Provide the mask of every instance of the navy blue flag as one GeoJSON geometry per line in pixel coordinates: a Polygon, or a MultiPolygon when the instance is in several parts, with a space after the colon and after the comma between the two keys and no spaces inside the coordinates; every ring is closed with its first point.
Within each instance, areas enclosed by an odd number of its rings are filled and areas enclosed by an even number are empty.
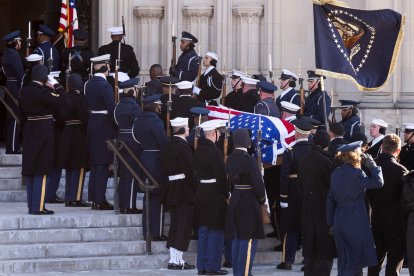
{"type": "MultiPolygon", "coordinates": [[[[340,79],[352,80],[360,90],[367,91],[379,90],[386,85],[396,63],[403,38],[403,30],[405,19],[401,14],[389,9],[368,11],[347,8],[330,4],[321,4],[313,4],[314,18],[314,26],[316,65],[316,73],[322,75],[340,79]]],[[[317,2],[329,2],[333,3],[336,1],[313,1],[317,2]]]]}

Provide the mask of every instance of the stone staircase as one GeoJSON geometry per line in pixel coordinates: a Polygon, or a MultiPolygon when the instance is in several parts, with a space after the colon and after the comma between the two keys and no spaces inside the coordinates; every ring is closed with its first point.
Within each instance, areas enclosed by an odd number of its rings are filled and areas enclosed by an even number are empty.
{"type": "MultiPolygon", "coordinates": [[[[22,188],[20,156],[10,156],[1,155],[0,160],[1,164],[0,171],[0,274],[27,273],[117,270],[133,270],[139,268],[161,268],[167,266],[169,254],[164,242],[152,242],[152,255],[146,254],[146,245],[143,239],[142,220],[142,215],[116,215],[111,211],[93,211],[89,208],[66,208],[61,204],[47,205],[47,208],[55,211],[55,215],[49,216],[33,216],[27,214],[26,199],[26,193],[22,188]]],[[[259,241],[258,250],[255,259],[255,263],[262,264],[275,264],[280,258],[280,253],[272,251],[277,241],[269,238],[259,241]]],[[[190,263],[195,264],[197,247],[196,241],[191,241],[189,250],[184,256],[190,263]]],[[[169,213],[166,214],[164,233],[168,233],[169,213]]],[[[107,195],[110,200],[113,195],[113,185],[110,183],[107,195]]],[[[64,192],[64,181],[62,181],[59,193],[64,192]]],[[[139,197],[137,203],[142,207],[142,197],[139,197]]]]}

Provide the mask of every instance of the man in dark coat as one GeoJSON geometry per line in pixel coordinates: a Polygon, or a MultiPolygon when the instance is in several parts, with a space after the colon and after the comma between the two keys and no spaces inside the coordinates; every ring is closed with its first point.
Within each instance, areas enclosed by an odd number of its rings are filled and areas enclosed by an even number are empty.
{"type": "Polygon", "coordinates": [[[277,89],[277,87],[271,83],[266,81],[260,81],[258,85],[259,87],[259,96],[260,100],[258,102],[254,107],[254,113],[273,117],[280,118],[280,111],[276,104],[275,103],[273,96],[275,92],[277,89]]]}
{"type": "Polygon", "coordinates": [[[196,184],[193,169],[193,161],[191,148],[186,140],[188,133],[188,118],[177,118],[170,121],[172,126],[174,135],[161,152],[161,166],[164,172],[168,177],[169,181],[163,193],[162,201],[171,211],[171,218],[167,244],[170,252],[170,259],[168,265],[168,269],[195,269],[194,265],[190,265],[183,260],[183,252],[187,251],[191,237],[193,226],[194,202],[195,198],[196,184]]]}
{"type": "Polygon", "coordinates": [[[180,81],[189,81],[191,82],[195,80],[197,76],[199,64],[201,61],[194,49],[196,44],[199,40],[189,32],[183,31],[182,36],[180,40],[180,48],[182,52],[178,59],[177,63],[174,68],[170,67],[169,71],[171,76],[176,78],[180,81]]]}
{"type": "Polygon", "coordinates": [[[228,158],[226,162],[226,170],[232,191],[231,196],[227,210],[226,218],[225,233],[226,239],[233,240],[232,252],[233,270],[233,275],[237,276],[250,275],[252,268],[256,251],[258,240],[265,238],[263,223],[262,212],[262,208],[268,208],[265,204],[266,200],[266,194],[262,176],[255,158],[251,157],[247,152],[251,145],[251,140],[247,129],[237,129],[233,134],[234,151],[228,158]]]}
{"type": "Polygon", "coordinates": [[[253,113],[254,111],[254,107],[257,103],[259,100],[259,98],[257,86],[258,80],[247,77],[242,77],[242,93],[239,100],[238,104],[234,107],[236,110],[248,112],[253,113]]]}
{"type": "Polygon", "coordinates": [[[343,125],[344,129],[344,135],[343,135],[345,140],[350,141],[351,136],[355,133],[357,133],[361,132],[361,122],[359,116],[357,115],[358,113],[357,104],[358,106],[359,102],[351,100],[340,100],[341,106],[340,105],[341,111],[341,115],[342,119],[340,123],[343,125]]]}
{"type": "MultiPolygon", "coordinates": [[[[326,92],[321,90],[320,75],[315,74],[315,71],[308,71],[308,88],[310,92],[309,96],[306,99],[304,109],[304,115],[315,119],[323,123],[326,122],[330,113],[331,99],[326,92]],[[323,96],[325,99],[326,104],[326,108],[324,111],[323,96]]],[[[324,80],[326,78],[323,76],[324,80]]]]}
{"type": "Polygon", "coordinates": [[[300,97],[297,92],[294,88],[296,87],[296,81],[298,80],[298,76],[292,72],[286,69],[282,69],[281,75],[279,79],[280,81],[280,89],[282,89],[282,92],[276,100],[276,104],[280,111],[282,109],[281,102],[284,101],[300,106],[300,97]]]}
{"type": "Polygon", "coordinates": [[[328,151],[334,157],[337,153],[337,149],[341,146],[348,143],[343,137],[344,133],[344,128],[342,124],[340,123],[335,122],[330,124],[330,129],[329,133],[331,141],[329,146],[328,151]]]}
{"type": "Polygon", "coordinates": [[[371,123],[370,128],[370,136],[375,138],[368,143],[368,147],[367,153],[371,155],[373,158],[377,158],[377,157],[381,150],[382,141],[385,135],[387,127],[388,127],[388,123],[381,119],[378,119],[374,118],[371,123]]]}
{"type": "Polygon", "coordinates": [[[88,108],[83,91],[84,86],[82,78],[79,74],[75,73],[68,78],[69,90],[68,92],[69,104],[66,108],[61,108],[61,116],[65,124],[61,137],[58,151],[60,152],[57,162],[57,167],[61,169],[65,169],[66,182],[65,189],[65,207],[90,207],[91,204],[83,201],[82,196],[86,172],[89,168],[88,158],[89,159],[87,142],[88,108]]]}
{"type": "Polygon", "coordinates": [[[113,160],[113,153],[107,148],[106,140],[111,140],[115,138],[117,134],[116,124],[113,117],[115,104],[113,90],[107,79],[109,72],[109,66],[110,54],[99,56],[91,59],[94,65],[94,75],[85,85],[85,96],[88,106],[90,114],[89,118],[87,135],[90,161],[90,173],[88,191],[88,195],[89,201],[92,201],[92,209],[97,210],[113,210],[113,205],[107,202],[105,195],[109,176],[109,167],[113,160]]]}
{"type": "Polygon", "coordinates": [[[195,86],[192,91],[197,95],[197,99],[202,102],[211,105],[217,105],[216,99],[220,97],[223,86],[223,76],[218,72],[216,68],[218,60],[219,59],[217,54],[212,52],[207,52],[203,60],[203,64],[206,68],[205,72],[200,76],[199,87],[195,86]]]}
{"type": "MultiPolygon", "coordinates": [[[[8,104],[17,116],[19,116],[19,109],[14,100],[19,100],[19,92],[24,73],[24,69],[22,59],[18,51],[21,49],[21,45],[20,30],[17,30],[3,37],[3,41],[7,44],[1,60],[3,71],[7,79],[6,86],[10,92],[14,99],[6,94],[5,99],[8,104]]],[[[6,134],[6,154],[17,154],[21,153],[20,148],[19,134],[20,132],[18,123],[12,115],[7,111],[6,134]]]]}
{"type": "MultiPolygon", "coordinates": [[[[132,128],[135,120],[139,120],[142,114],[142,110],[135,100],[137,93],[135,86],[139,80],[137,77],[129,80],[119,83],[120,100],[115,108],[114,117],[118,127],[119,132],[118,139],[125,142],[135,156],[139,156],[141,150],[140,148],[140,144],[136,142],[133,138],[132,128]]],[[[134,214],[141,213],[136,207],[136,199],[138,188],[138,186],[133,177],[124,164],[120,161],[119,168],[119,182],[118,189],[120,213],[125,214],[134,214]]],[[[138,166],[134,162],[132,157],[123,149],[121,153],[128,163],[139,176],[140,171],[138,166]]]]}
{"type": "Polygon", "coordinates": [[[382,151],[375,161],[382,169],[384,184],[381,189],[369,190],[367,193],[372,210],[371,215],[371,225],[377,253],[378,262],[377,266],[369,267],[368,274],[370,276],[379,275],[385,258],[387,258],[385,275],[398,275],[402,267],[405,249],[405,233],[403,215],[401,207],[402,191],[403,185],[402,178],[408,171],[404,166],[400,165],[396,159],[401,149],[401,142],[399,137],[393,133],[385,136],[381,147],[382,151]]]}
{"type": "Polygon", "coordinates": [[[37,65],[33,68],[32,77],[32,82],[20,91],[20,104],[23,114],[26,119],[23,130],[23,145],[24,149],[22,163],[22,175],[26,177],[28,209],[29,214],[38,215],[47,215],[54,213],[44,208],[46,184],[53,165],[54,146],[53,123],[53,118],[52,113],[60,107],[63,107],[68,104],[67,97],[62,86],[53,78],[48,76],[48,69],[43,65],[37,65]]]}
{"type": "Polygon", "coordinates": [[[406,232],[407,259],[409,268],[410,275],[414,275],[414,171],[411,171],[403,177],[402,205],[403,209],[408,215],[407,225],[406,232]]]}
{"type": "Polygon", "coordinates": [[[240,97],[242,93],[242,84],[241,77],[246,77],[246,75],[242,72],[237,70],[233,70],[232,72],[231,81],[231,86],[233,90],[226,96],[225,101],[225,106],[232,109],[238,109],[239,101],[240,101],[240,97]]]}
{"type": "Polygon", "coordinates": [[[222,152],[216,147],[215,143],[218,139],[220,135],[218,128],[221,126],[219,120],[209,120],[200,125],[205,137],[200,139],[197,148],[194,152],[193,159],[195,176],[199,183],[196,194],[195,203],[195,221],[198,228],[198,237],[197,268],[199,273],[204,273],[218,275],[224,275],[228,272],[221,269],[221,263],[224,241],[224,231],[225,215],[229,193],[225,169],[225,165],[222,152]]]}
{"type": "Polygon", "coordinates": [[[38,29],[36,38],[38,43],[38,47],[32,53],[41,55],[43,58],[43,64],[49,68],[49,72],[54,71],[60,71],[60,59],[58,50],[55,48],[51,42],[51,37],[55,35],[55,32],[46,25],[40,24],[38,29]]]}
{"type": "MultiPolygon", "coordinates": [[[[150,68],[149,73],[150,77],[150,81],[146,82],[145,84],[145,88],[141,88],[139,92],[143,94],[143,97],[146,97],[151,96],[155,94],[162,94],[163,89],[162,87],[162,83],[159,78],[163,75],[162,65],[158,64],[152,64],[150,68]]],[[[141,95],[137,98],[141,99],[141,95]]]]}
{"type": "Polygon", "coordinates": [[[408,123],[404,124],[404,142],[406,143],[402,148],[400,154],[400,163],[408,169],[409,171],[414,170],[414,124],[412,123],[408,123]]]}
{"type": "Polygon", "coordinates": [[[330,183],[330,175],[334,168],[331,156],[327,150],[330,142],[330,138],[327,132],[321,130],[315,133],[311,152],[300,162],[298,169],[298,181],[302,194],[302,224],[301,231],[303,238],[303,255],[305,259],[305,264],[304,275],[307,276],[317,275],[322,276],[330,276],[334,259],[336,255],[336,250],[333,238],[329,233],[329,228],[326,221],[326,201],[330,183]]]}
{"type": "Polygon", "coordinates": [[[312,147],[312,143],[308,141],[308,137],[313,126],[310,122],[304,119],[297,119],[291,122],[295,127],[295,137],[296,141],[292,148],[286,149],[283,155],[280,178],[280,196],[281,216],[281,235],[283,239],[283,250],[281,263],[277,264],[277,269],[288,270],[292,270],[292,264],[294,263],[299,236],[301,221],[301,210],[302,200],[297,177],[298,177],[297,171],[298,169],[299,163],[304,157],[310,153],[312,147]]]}
{"type": "Polygon", "coordinates": [[[132,46],[126,44],[121,42],[124,35],[122,27],[112,27],[107,30],[111,33],[112,42],[99,48],[98,55],[110,54],[110,71],[115,72],[116,61],[118,58],[118,54],[120,54],[120,65],[119,71],[126,73],[130,78],[134,78],[139,75],[140,68],[135,54],[132,46]]]}

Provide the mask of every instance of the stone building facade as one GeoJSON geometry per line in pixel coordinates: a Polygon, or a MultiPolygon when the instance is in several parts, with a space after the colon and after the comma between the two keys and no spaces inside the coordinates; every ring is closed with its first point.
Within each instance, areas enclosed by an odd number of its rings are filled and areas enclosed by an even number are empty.
{"type": "MultiPolygon", "coordinates": [[[[208,50],[216,52],[221,58],[217,66],[219,71],[237,69],[252,74],[260,72],[268,77],[269,65],[274,74],[276,82],[282,68],[286,68],[306,77],[306,70],[315,68],[312,0],[306,0],[118,0],[99,0],[99,45],[106,44],[111,40],[107,28],[121,24],[121,16],[124,16],[127,33],[126,42],[134,47],[143,74],[148,75],[149,67],[155,63],[161,64],[166,74],[171,62],[172,54],[171,37],[173,33],[179,37],[183,30],[189,31],[200,40],[196,50],[203,54],[208,50]]],[[[334,95],[334,104],[338,104],[338,99],[353,99],[361,101],[360,115],[368,130],[371,119],[375,117],[382,118],[390,123],[389,129],[393,131],[404,122],[414,122],[414,92],[413,88],[414,72],[414,19],[414,1],[406,0],[348,0],[347,2],[352,8],[373,10],[390,8],[406,15],[405,36],[395,71],[385,88],[376,92],[361,92],[349,81],[330,79],[326,80],[326,90],[334,95]]]]}

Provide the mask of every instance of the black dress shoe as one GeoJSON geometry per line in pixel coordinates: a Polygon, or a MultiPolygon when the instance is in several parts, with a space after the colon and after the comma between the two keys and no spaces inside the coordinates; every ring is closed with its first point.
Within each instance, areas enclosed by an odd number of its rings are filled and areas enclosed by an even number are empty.
{"type": "Polygon", "coordinates": [[[228,268],[232,268],[232,263],[230,262],[224,262],[222,266],[228,268]]]}
{"type": "Polygon", "coordinates": [[[65,203],[65,200],[61,198],[57,197],[56,198],[52,200],[46,201],[46,203],[53,204],[60,204],[65,203]]]}
{"type": "Polygon", "coordinates": [[[134,210],[129,208],[120,208],[119,210],[121,214],[135,214],[134,210]]]}
{"type": "Polygon", "coordinates": [[[114,209],[113,205],[107,205],[103,203],[95,203],[95,201],[92,205],[92,209],[95,210],[114,210],[114,209]]]}
{"type": "Polygon", "coordinates": [[[35,215],[53,215],[54,213],[54,211],[45,209],[42,211],[33,212],[30,214],[35,215]]]}
{"type": "Polygon", "coordinates": [[[196,266],[185,263],[183,265],[179,264],[178,264],[169,263],[168,265],[168,269],[175,270],[185,270],[194,269],[195,267],[196,266]]]}
{"type": "Polygon", "coordinates": [[[207,271],[206,270],[205,275],[227,275],[228,273],[228,271],[226,270],[220,270],[219,271],[215,271],[213,272],[211,271],[207,271]]]}
{"type": "Polygon", "coordinates": [[[114,205],[113,205],[106,200],[101,204],[105,206],[114,208],[114,205]]]}
{"type": "Polygon", "coordinates": [[[278,269],[285,270],[292,270],[292,265],[285,262],[280,263],[279,266],[278,264],[276,268],[278,269]]]}
{"type": "Polygon", "coordinates": [[[87,202],[83,201],[66,201],[65,206],[66,207],[91,207],[91,204],[87,202]]]}

